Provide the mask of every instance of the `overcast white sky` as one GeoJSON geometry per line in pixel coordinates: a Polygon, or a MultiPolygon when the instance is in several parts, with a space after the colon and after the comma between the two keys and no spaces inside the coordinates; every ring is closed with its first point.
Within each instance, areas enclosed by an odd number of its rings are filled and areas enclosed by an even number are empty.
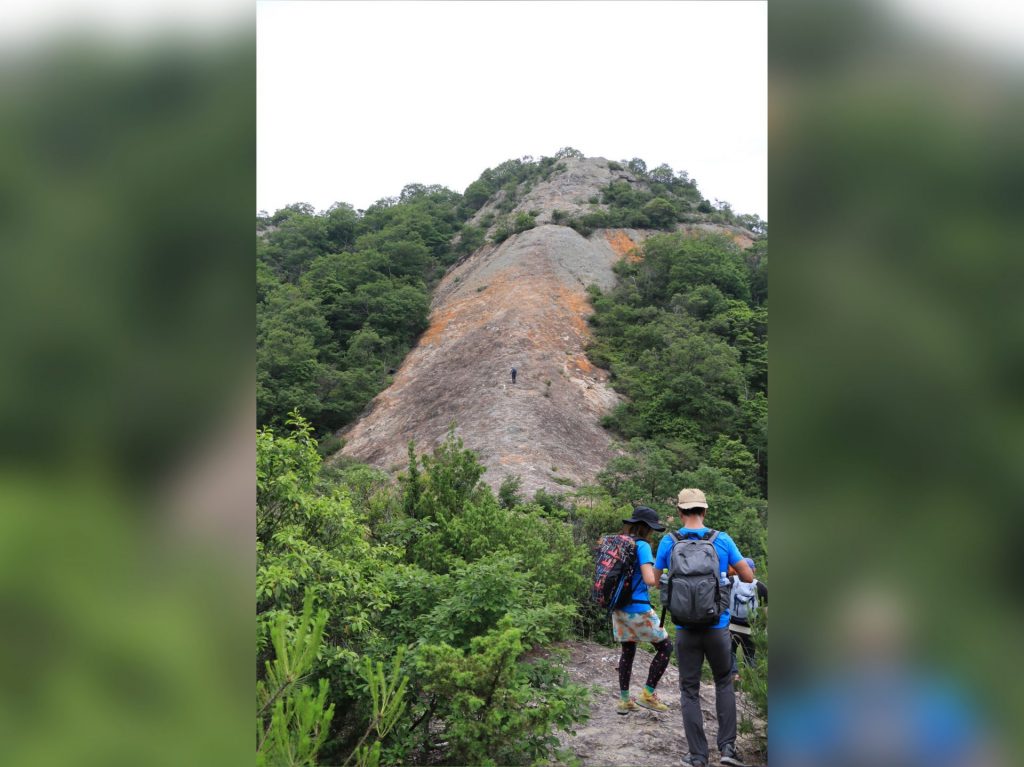
{"type": "Polygon", "coordinates": [[[729,201],[736,212],[767,216],[767,2],[260,2],[257,7],[258,147],[257,207],[271,212],[292,202],[309,202],[320,210],[339,200],[363,209],[382,197],[397,195],[407,183],[442,184],[461,193],[486,168],[513,157],[551,155],[566,145],[613,160],[641,157],[650,169],[662,163],[688,171],[707,198],[729,201]]]}

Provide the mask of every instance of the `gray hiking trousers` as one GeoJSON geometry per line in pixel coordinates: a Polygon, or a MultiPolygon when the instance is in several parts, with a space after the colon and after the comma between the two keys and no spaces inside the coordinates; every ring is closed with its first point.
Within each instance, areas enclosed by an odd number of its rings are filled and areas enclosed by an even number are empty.
{"type": "Polygon", "coordinates": [[[676,655],[678,663],[683,725],[690,754],[700,757],[705,763],[709,763],[709,749],[704,730],[699,695],[702,663],[706,656],[713,675],[715,684],[718,731],[717,743],[720,752],[727,745],[734,744],[737,730],[736,703],[731,668],[731,639],[728,627],[717,629],[676,629],[676,655]]]}

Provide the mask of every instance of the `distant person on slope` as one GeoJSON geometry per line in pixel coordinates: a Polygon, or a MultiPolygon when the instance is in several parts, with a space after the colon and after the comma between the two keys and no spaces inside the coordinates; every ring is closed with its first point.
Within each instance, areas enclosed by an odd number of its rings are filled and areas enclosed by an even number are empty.
{"type": "Polygon", "coordinates": [[[654,575],[659,580],[664,569],[668,571],[665,600],[676,627],[676,645],[683,723],[689,753],[681,763],[695,767],[708,767],[709,749],[704,729],[699,696],[702,666],[706,657],[715,682],[718,728],[717,742],[721,764],[744,767],[735,748],[737,733],[735,690],[731,668],[731,653],[729,604],[730,590],[726,574],[730,566],[734,567],[741,582],[753,583],[753,574],[730,535],[706,528],[704,521],[708,506],[705,494],[699,489],[686,488],[679,492],[677,506],[683,526],[661,539],[654,567],[654,575]]]}
{"type": "Polygon", "coordinates": [[[622,533],[635,538],[638,567],[633,575],[631,603],[612,612],[612,628],[614,640],[621,643],[622,649],[618,667],[620,697],[616,713],[624,715],[636,710],[639,706],[655,711],[665,711],[669,708],[656,696],[655,689],[669,663],[672,646],[667,634],[650,602],[648,587],[658,587],[653,567],[654,559],[649,541],[652,531],[665,531],[654,510],[644,506],[637,506],[630,519],[623,520],[624,526],[622,533]],[[654,645],[655,655],[650,665],[646,685],[636,700],[630,697],[629,691],[632,668],[638,642],[650,642],[654,645]]]}
{"type": "MultiPolygon", "coordinates": [[[[731,565],[728,571],[732,582],[730,601],[730,625],[733,681],[738,682],[740,678],[738,672],[737,653],[740,646],[742,646],[745,667],[753,667],[756,657],[756,647],[753,640],[750,620],[760,607],[767,604],[768,594],[767,587],[760,581],[756,579],[751,583],[744,583],[731,565]]],[[[749,557],[744,559],[752,571],[756,570],[755,561],[749,557]]]]}
{"type": "Polygon", "coordinates": [[[511,370],[511,375],[512,383],[515,384],[516,382],[517,375],[517,371],[515,367],[514,366],[511,370]]]}

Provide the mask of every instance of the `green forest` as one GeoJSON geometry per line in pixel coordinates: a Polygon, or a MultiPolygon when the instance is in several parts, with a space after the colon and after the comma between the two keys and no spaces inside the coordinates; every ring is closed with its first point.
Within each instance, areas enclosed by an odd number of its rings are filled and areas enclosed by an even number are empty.
{"type": "MultiPolygon", "coordinates": [[[[555,172],[576,150],[565,148],[551,158],[510,160],[485,172],[462,193],[416,183],[362,211],[340,203],[321,213],[302,203],[257,217],[258,426],[257,445],[257,764],[397,765],[405,763],[499,765],[572,764],[555,736],[586,720],[590,690],[569,680],[554,642],[576,638],[610,644],[607,615],[588,602],[594,546],[600,535],[616,531],[634,503],[643,502],[666,514],[680,487],[702,487],[710,497],[714,527],[727,530],[767,577],[767,224],[701,198],[694,180],[663,165],[649,173],[641,160],[622,161],[647,187],[627,199],[611,184],[593,206],[613,219],[561,222],[580,231],[618,224],[663,229],[645,241],[640,259],[620,262],[614,290],[589,289],[593,303],[591,360],[611,373],[611,383],[626,399],[604,422],[623,448],[591,485],[523,498],[517,478],[509,476],[495,493],[483,480],[484,467],[453,432],[433,452],[423,453],[410,443],[406,468],[397,478],[353,461],[325,466],[323,457],[341,446],[332,433],[354,419],[380,390],[426,325],[431,290],[448,267],[483,244],[487,229],[465,223],[489,200],[501,200],[506,214],[531,185],[555,172]],[[745,251],[721,234],[674,234],[675,223],[704,220],[745,226],[759,238],[745,251]]],[[[766,652],[745,689],[766,716],[766,652]]],[[[497,223],[496,242],[532,225],[532,221],[497,223]]]]}

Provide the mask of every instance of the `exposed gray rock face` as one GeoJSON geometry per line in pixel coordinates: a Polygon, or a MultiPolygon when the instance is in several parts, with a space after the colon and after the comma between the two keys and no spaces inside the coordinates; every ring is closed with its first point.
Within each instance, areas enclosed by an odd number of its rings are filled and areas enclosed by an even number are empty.
{"type": "MultiPolygon", "coordinates": [[[[551,223],[553,210],[563,210],[570,216],[575,216],[595,209],[595,205],[588,202],[591,197],[600,198],[601,190],[613,181],[621,179],[634,184],[639,183],[633,174],[625,170],[610,170],[607,158],[567,158],[559,161],[566,166],[566,170],[553,174],[548,180],[539,182],[524,196],[509,214],[514,217],[518,212],[540,211],[536,219],[537,224],[551,223]]],[[[499,215],[496,205],[501,202],[502,192],[494,200],[481,208],[469,222],[477,225],[481,217],[489,213],[499,215]]],[[[606,205],[598,203],[596,208],[607,209],[606,205]]]]}
{"type": "MultiPolygon", "coordinates": [[[[523,493],[530,497],[539,488],[558,493],[591,482],[615,452],[611,436],[599,422],[621,399],[607,384],[608,373],[592,365],[583,352],[591,336],[586,320],[592,311],[585,288],[592,283],[608,290],[614,283],[613,263],[624,257],[635,257],[635,247],[654,232],[625,229],[598,230],[586,239],[570,227],[548,224],[556,208],[572,216],[595,208],[589,201],[616,177],[638,183],[629,171],[612,171],[604,158],[566,159],[563,170],[530,190],[512,212],[538,210],[537,227],[512,236],[497,246],[490,242],[449,271],[434,293],[429,326],[397,372],[390,387],[374,399],[367,414],[341,434],[347,442],[340,454],[392,471],[405,467],[408,440],[415,439],[420,453],[443,441],[452,420],[467,447],[476,451],[487,470],[483,479],[496,489],[507,475],[521,476],[523,493]],[[517,368],[518,380],[513,385],[509,370],[517,368]]],[[[475,220],[495,210],[492,202],[477,212],[475,220]]],[[[698,223],[687,228],[723,228],[698,223]]]]}
{"type": "MultiPolygon", "coordinates": [[[[436,292],[429,327],[398,371],[391,386],[374,400],[371,412],[348,431],[342,453],[390,470],[404,465],[407,441],[414,438],[422,450],[442,441],[451,420],[467,446],[477,452],[488,470],[484,480],[496,487],[507,474],[520,475],[527,495],[542,487],[554,493],[591,481],[612,455],[611,437],[600,425],[600,418],[620,400],[607,384],[607,373],[591,365],[583,352],[590,335],[585,319],[591,311],[585,289],[591,282],[608,289],[615,281],[611,266],[621,255],[603,232],[586,239],[568,227],[543,225],[511,237],[497,247],[486,246],[447,275],[436,292]],[[514,385],[509,374],[514,366],[518,375],[514,385]]],[[[627,234],[616,234],[631,244],[627,234]]]]}

